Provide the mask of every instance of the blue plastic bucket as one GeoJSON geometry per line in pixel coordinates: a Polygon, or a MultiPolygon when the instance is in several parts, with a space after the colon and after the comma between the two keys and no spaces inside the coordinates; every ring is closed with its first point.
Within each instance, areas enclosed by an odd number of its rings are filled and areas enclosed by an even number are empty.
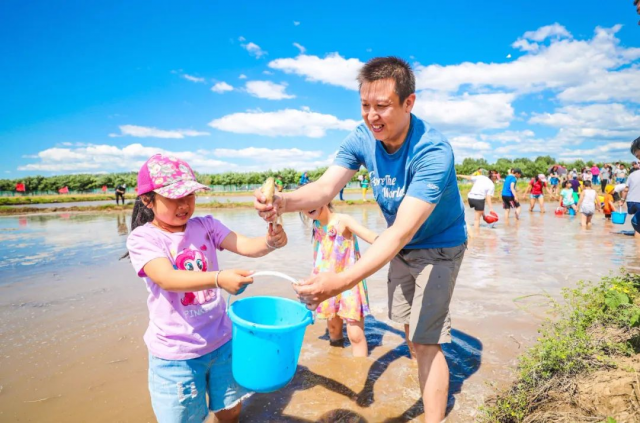
{"type": "Polygon", "coordinates": [[[568,213],[570,216],[574,216],[576,215],[576,211],[571,207],[568,208],[568,213]]]}
{"type": "Polygon", "coordinates": [[[306,327],[313,322],[313,313],[302,304],[289,299],[266,296],[257,296],[238,300],[231,304],[228,313],[233,324],[232,331],[232,367],[233,375],[237,383],[250,390],[261,393],[274,392],[289,383],[295,374],[306,327]]]}
{"type": "Polygon", "coordinates": [[[612,216],[611,216],[613,224],[619,224],[621,225],[625,223],[627,215],[627,213],[619,212],[612,212],[612,216]]]}

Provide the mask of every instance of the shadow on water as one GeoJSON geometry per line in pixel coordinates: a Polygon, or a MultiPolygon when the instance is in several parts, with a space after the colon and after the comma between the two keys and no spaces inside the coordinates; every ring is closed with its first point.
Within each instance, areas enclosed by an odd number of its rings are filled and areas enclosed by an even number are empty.
{"type": "MultiPolygon", "coordinates": [[[[411,358],[406,342],[403,342],[383,354],[373,362],[369,368],[364,387],[360,392],[356,392],[337,380],[315,373],[305,366],[299,365],[293,380],[283,389],[275,393],[258,395],[249,400],[243,414],[247,416],[261,417],[261,421],[286,422],[332,422],[367,423],[367,419],[356,411],[341,408],[332,410],[313,420],[283,414],[295,392],[309,389],[320,386],[353,402],[354,408],[367,409],[375,403],[374,388],[377,382],[393,362],[401,358],[411,358]]],[[[452,343],[443,345],[443,350],[449,366],[450,380],[447,414],[454,408],[456,394],[461,392],[464,382],[480,368],[481,364],[483,346],[480,340],[456,329],[452,329],[452,343]]],[[[383,337],[385,333],[392,333],[405,339],[404,332],[381,321],[372,316],[367,316],[365,325],[367,341],[370,353],[383,345],[383,337]]],[[[415,403],[399,415],[384,419],[385,423],[409,422],[424,413],[423,401],[419,398],[415,403]]],[[[329,342],[328,332],[317,339],[329,342]]],[[[345,348],[349,345],[345,330],[345,348]]],[[[389,345],[388,340],[384,345],[389,345]]]]}

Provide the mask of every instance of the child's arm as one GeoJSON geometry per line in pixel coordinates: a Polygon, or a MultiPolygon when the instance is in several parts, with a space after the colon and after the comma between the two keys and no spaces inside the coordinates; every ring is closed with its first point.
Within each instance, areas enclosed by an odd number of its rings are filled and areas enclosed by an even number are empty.
{"type": "Polygon", "coordinates": [[[180,292],[191,292],[200,291],[206,289],[212,289],[216,287],[216,279],[219,287],[232,294],[237,293],[242,287],[253,282],[251,275],[253,272],[247,270],[233,269],[209,272],[199,272],[183,270],[176,270],[167,258],[157,258],[148,262],[143,268],[146,275],[154,282],[163,289],[167,291],[180,292]]]}
{"type": "Polygon", "coordinates": [[[287,237],[281,225],[274,225],[266,236],[250,238],[232,231],[227,235],[220,245],[223,248],[237,254],[248,257],[262,257],[278,248],[284,247],[287,243],[287,237]]]}
{"type": "Polygon", "coordinates": [[[378,236],[378,234],[366,227],[362,225],[352,217],[347,215],[341,215],[340,218],[341,223],[343,223],[346,229],[369,244],[372,244],[378,236]]]}
{"type": "Polygon", "coordinates": [[[473,178],[472,176],[462,175],[455,175],[459,178],[468,180],[472,180],[473,178]]]}

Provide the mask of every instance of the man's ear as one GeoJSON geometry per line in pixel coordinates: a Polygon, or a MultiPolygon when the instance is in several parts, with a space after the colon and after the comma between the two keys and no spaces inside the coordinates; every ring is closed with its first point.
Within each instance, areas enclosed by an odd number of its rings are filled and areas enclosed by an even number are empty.
{"type": "Polygon", "coordinates": [[[406,113],[410,113],[415,105],[416,95],[415,93],[412,93],[405,99],[404,104],[404,109],[406,113]]]}

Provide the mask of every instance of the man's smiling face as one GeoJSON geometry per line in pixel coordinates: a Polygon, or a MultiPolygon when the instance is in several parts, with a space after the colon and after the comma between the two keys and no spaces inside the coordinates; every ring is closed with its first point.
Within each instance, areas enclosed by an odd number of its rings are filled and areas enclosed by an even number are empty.
{"type": "Polygon", "coordinates": [[[361,97],[361,113],[364,121],[373,133],[375,138],[384,143],[387,147],[398,148],[402,143],[408,131],[410,123],[410,115],[415,99],[415,94],[412,94],[401,103],[399,98],[395,91],[395,81],[390,78],[370,82],[366,81],[362,83],[360,91],[361,97]]]}

